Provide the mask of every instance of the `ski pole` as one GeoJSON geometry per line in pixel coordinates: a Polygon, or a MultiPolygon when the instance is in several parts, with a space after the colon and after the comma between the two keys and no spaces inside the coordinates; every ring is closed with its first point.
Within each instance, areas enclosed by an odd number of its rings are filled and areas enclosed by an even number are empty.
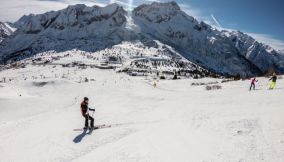
{"type": "MultiPolygon", "coordinates": [[[[93,113],[92,113],[92,118],[93,118],[93,120],[95,120],[95,118],[94,118],[94,113],[95,111],[93,111],[93,113]]],[[[95,109],[94,109],[95,110],[95,109]]]]}
{"type": "MultiPolygon", "coordinates": [[[[88,120],[88,124],[89,122],[89,108],[88,106],[87,114],[88,120]]],[[[88,126],[89,128],[89,125],[88,126]]]]}

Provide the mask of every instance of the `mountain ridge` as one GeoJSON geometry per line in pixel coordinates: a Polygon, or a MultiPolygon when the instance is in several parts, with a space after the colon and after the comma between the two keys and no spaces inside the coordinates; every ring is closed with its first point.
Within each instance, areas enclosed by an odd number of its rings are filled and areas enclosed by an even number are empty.
{"type": "Polygon", "coordinates": [[[194,17],[190,16],[183,12],[176,2],[161,3],[155,2],[151,4],[144,4],[137,7],[129,14],[119,4],[113,4],[103,7],[96,6],[90,7],[83,5],[76,5],[70,6],[62,10],[49,12],[43,14],[23,16],[14,24],[18,29],[12,36],[4,40],[0,45],[0,60],[4,63],[10,60],[19,60],[41,52],[52,50],[59,51],[66,51],[74,49],[79,49],[84,51],[93,52],[101,50],[119,44],[124,41],[138,41],[145,42],[158,40],[163,44],[171,46],[184,57],[188,60],[214,73],[226,76],[241,76],[245,77],[264,74],[269,69],[273,68],[277,73],[284,73],[284,57],[270,47],[258,42],[245,33],[232,31],[220,31],[203,22],[197,21],[194,17]]]}
{"type": "Polygon", "coordinates": [[[14,28],[8,23],[0,22],[0,43],[5,39],[11,35],[15,30],[15,28],[14,28]]]}

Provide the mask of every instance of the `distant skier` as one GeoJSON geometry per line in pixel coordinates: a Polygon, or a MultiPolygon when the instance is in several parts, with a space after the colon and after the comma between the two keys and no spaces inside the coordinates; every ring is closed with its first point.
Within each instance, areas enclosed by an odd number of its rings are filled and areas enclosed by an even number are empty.
{"type": "Polygon", "coordinates": [[[157,82],[155,80],[153,85],[155,89],[157,86],[157,82]]]}
{"type": "Polygon", "coordinates": [[[256,82],[257,82],[259,81],[255,79],[257,78],[255,76],[251,81],[250,90],[249,88],[250,92],[252,89],[255,90],[255,86],[256,82]]]}
{"type": "Polygon", "coordinates": [[[277,77],[276,73],[273,73],[273,76],[268,80],[270,81],[271,80],[272,81],[270,85],[269,89],[275,89],[276,85],[277,77]]]}
{"type": "Polygon", "coordinates": [[[84,97],[84,99],[81,103],[81,111],[82,115],[85,119],[85,125],[84,129],[88,129],[89,127],[89,120],[91,121],[90,126],[91,129],[94,128],[94,118],[89,115],[89,110],[91,111],[95,111],[95,109],[92,109],[88,107],[89,99],[86,97],[84,97]]]}

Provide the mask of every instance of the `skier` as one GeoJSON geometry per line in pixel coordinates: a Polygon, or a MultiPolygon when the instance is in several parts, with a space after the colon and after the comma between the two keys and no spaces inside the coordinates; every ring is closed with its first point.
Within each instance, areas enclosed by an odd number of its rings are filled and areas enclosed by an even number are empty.
{"type": "Polygon", "coordinates": [[[155,80],[153,85],[155,89],[157,86],[157,84],[155,80]]]}
{"type": "Polygon", "coordinates": [[[273,75],[269,80],[269,81],[272,80],[271,84],[270,85],[269,89],[275,89],[276,85],[277,77],[276,73],[273,73],[273,75]]]}
{"type": "Polygon", "coordinates": [[[255,89],[255,83],[259,81],[255,79],[257,78],[255,76],[251,81],[250,89],[249,90],[251,91],[252,87],[254,91],[255,89]]]}
{"type": "Polygon", "coordinates": [[[92,109],[88,107],[89,99],[86,97],[84,97],[84,99],[81,103],[81,111],[82,115],[85,119],[85,125],[84,129],[88,129],[89,125],[89,120],[91,121],[90,126],[91,129],[95,128],[94,127],[94,118],[89,115],[89,110],[91,111],[95,111],[95,109],[92,109]]]}

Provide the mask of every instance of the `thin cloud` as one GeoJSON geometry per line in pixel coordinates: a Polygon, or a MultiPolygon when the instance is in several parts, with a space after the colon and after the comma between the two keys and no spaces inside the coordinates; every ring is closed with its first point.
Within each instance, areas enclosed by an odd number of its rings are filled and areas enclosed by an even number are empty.
{"type": "MultiPolygon", "coordinates": [[[[201,21],[203,21],[210,25],[219,29],[219,30],[236,31],[236,29],[228,28],[223,27],[218,20],[214,15],[215,14],[211,14],[210,17],[202,15],[202,11],[201,11],[189,5],[185,4],[180,4],[180,8],[181,7],[183,11],[201,21]]],[[[247,34],[251,36],[259,42],[266,44],[277,50],[284,50],[284,41],[276,38],[271,35],[267,34],[258,33],[246,32],[247,34]]]]}
{"type": "Polygon", "coordinates": [[[217,20],[213,14],[210,15],[213,20],[217,26],[218,27],[222,29],[222,27],[218,20],[217,20]]]}
{"type": "Polygon", "coordinates": [[[37,14],[47,12],[45,11],[57,10],[65,8],[67,5],[61,2],[56,1],[50,2],[52,1],[47,1],[27,0],[8,0],[10,1],[5,1],[1,2],[0,13],[0,21],[8,21],[12,22],[18,20],[21,16],[30,14],[32,13],[37,14]]]}
{"type": "Polygon", "coordinates": [[[161,0],[143,0],[146,2],[161,2],[161,0]]]}
{"type": "Polygon", "coordinates": [[[192,16],[199,21],[202,21],[212,26],[221,30],[223,29],[219,22],[215,17],[213,14],[208,16],[203,14],[205,13],[204,12],[190,5],[186,4],[179,4],[179,5],[184,12],[191,16],[192,16]]]}
{"type": "Polygon", "coordinates": [[[282,40],[280,40],[276,38],[271,35],[267,34],[255,33],[248,33],[250,32],[246,33],[251,36],[259,42],[269,45],[273,48],[277,50],[284,50],[284,41],[282,40]]]}
{"type": "Polygon", "coordinates": [[[190,5],[186,4],[179,4],[179,5],[183,11],[189,15],[194,17],[195,18],[200,20],[204,20],[205,18],[206,17],[202,16],[202,12],[199,10],[195,8],[190,5]]]}

